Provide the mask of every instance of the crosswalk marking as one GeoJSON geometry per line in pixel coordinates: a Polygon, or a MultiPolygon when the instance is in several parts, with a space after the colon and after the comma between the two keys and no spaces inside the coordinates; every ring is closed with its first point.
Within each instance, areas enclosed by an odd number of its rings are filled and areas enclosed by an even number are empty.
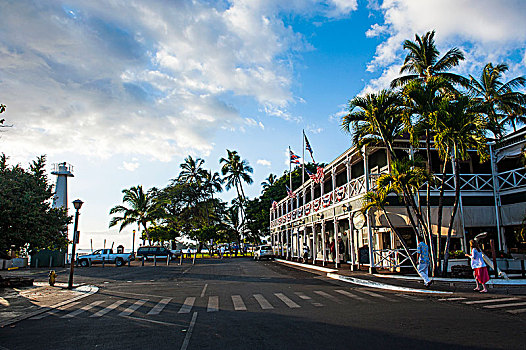
{"type": "Polygon", "coordinates": [[[207,312],[215,312],[219,311],[219,297],[217,296],[210,296],[208,301],[207,312]]]}
{"type": "Polygon", "coordinates": [[[125,300],[118,300],[113,303],[105,308],[100,310],[94,314],[93,314],[89,316],[93,318],[96,317],[100,317],[115,309],[128,300],[123,299],[125,300]]]}
{"type": "Polygon", "coordinates": [[[345,290],[336,290],[334,291],[338,293],[354,299],[359,301],[368,302],[372,302],[362,297],[356,295],[345,290]]]}
{"type": "Polygon", "coordinates": [[[517,300],[519,299],[515,297],[510,297],[508,298],[500,298],[486,299],[482,300],[468,301],[464,302],[464,304],[475,304],[492,303],[517,300]]]}
{"type": "Polygon", "coordinates": [[[260,294],[254,294],[253,296],[259,304],[262,309],[266,310],[270,309],[274,309],[274,307],[260,294]]]}
{"type": "Polygon", "coordinates": [[[521,309],[507,310],[508,313],[516,314],[521,313],[526,313],[526,308],[523,308],[521,309]]]}
{"type": "Polygon", "coordinates": [[[178,312],[179,314],[183,314],[190,313],[196,298],[194,297],[187,297],[184,302],[179,311],[178,312]]]}
{"type": "Polygon", "coordinates": [[[73,302],[63,306],[43,313],[30,318],[32,320],[36,320],[44,318],[48,316],[53,315],[59,313],[59,312],[70,308],[80,303],[80,301],[76,301],[78,302],[73,302]]]}
{"type": "Polygon", "coordinates": [[[87,311],[105,302],[103,301],[105,300],[100,300],[90,303],[92,304],[85,305],[79,309],[76,310],[68,314],[62,316],[61,318],[71,318],[77,316],[82,313],[82,312],[87,311]]]}
{"type": "Polygon", "coordinates": [[[150,300],[146,299],[142,299],[137,301],[119,314],[119,316],[129,316],[148,301],[150,300]]]}
{"type": "Polygon", "coordinates": [[[304,300],[308,300],[313,305],[317,307],[321,307],[324,305],[321,303],[313,301],[311,297],[307,296],[305,293],[301,292],[294,292],[298,297],[304,300]]]}
{"type": "Polygon", "coordinates": [[[234,307],[235,310],[238,311],[246,311],[247,309],[240,295],[232,295],[231,297],[234,307]]]}
{"type": "Polygon", "coordinates": [[[403,294],[396,294],[396,296],[411,300],[416,301],[422,301],[425,299],[419,298],[413,295],[403,294]]]}
{"type": "Polygon", "coordinates": [[[360,289],[356,291],[358,291],[365,294],[378,298],[386,300],[393,302],[396,302],[397,300],[392,299],[385,296],[371,291],[360,289]]]}
{"type": "Polygon", "coordinates": [[[280,299],[282,301],[290,308],[300,308],[300,305],[299,305],[290,299],[282,293],[274,293],[274,295],[280,299]]]}
{"type": "Polygon", "coordinates": [[[147,314],[150,315],[156,315],[160,313],[172,299],[173,298],[164,298],[151,309],[147,314]]]}
{"type": "Polygon", "coordinates": [[[315,291],[313,292],[332,301],[339,303],[341,303],[341,300],[332,295],[329,294],[323,291],[315,291]]]}
{"type": "Polygon", "coordinates": [[[437,299],[440,301],[456,301],[465,300],[468,298],[462,297],[450,297],[452,298],[447,298],[437,299]]]}
{"type": "Polygon", "coordinates": [[[492,308],[490,309],[499,308],[510,307],[521,306],[526,305],[526,302],[519,302],[517,303],[500,304],[498,305],[486,305],[482,307],[487,308],[492,308]]]}

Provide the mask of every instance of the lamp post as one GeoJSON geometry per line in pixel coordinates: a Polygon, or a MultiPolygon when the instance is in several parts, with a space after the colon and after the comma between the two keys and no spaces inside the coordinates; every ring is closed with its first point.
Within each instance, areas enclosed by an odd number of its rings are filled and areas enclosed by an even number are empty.
{"type": "Polygon", "coordinates": [[[132,254],[134,254],[134,245],[136,230],[133,230],[133,234],[132,247],[132,254]]]}
{"type": "Polygon", "coordinates": [[[83,203],[81,200],[78,199],[72,202],[76,211],[75,214],[74,228],[73,241],[70,265],[70,272],[68,284],[68,289],[72,289],[73,287],[73,280],[74,266],[75,254],[76,244],[79,238],[79,235],[77,231],[78,227],[78,223],[79,211],[83,203]]]}

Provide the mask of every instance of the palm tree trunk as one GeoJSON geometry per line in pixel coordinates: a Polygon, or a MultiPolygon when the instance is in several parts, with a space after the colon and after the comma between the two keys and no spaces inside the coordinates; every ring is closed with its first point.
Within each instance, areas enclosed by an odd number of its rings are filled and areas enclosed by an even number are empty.
{"type": "Polygon", "coordinates": [[[398,239],[402,245],[403,248],[407,254],[413,267],[414,267],[415,271],[419,272],[418,271],[417,265],[403,237],[398,231],[392,223],[384,207],[382,210],[390,228],[395,234],[398,239]]]}
{"type": "MultiPolygon", "coordinates": [[[[427,182],[426,191],[427,227],[426,233],[428,237],[432,269],[432,276],[435,276],[435,248],[433,244],[432,236],[431,219],[431,185],[430,181],[427,182]]],[[[427,165],[428,173],[432,175],[432,162],[430,146],[431,142],[431,137],[428,128],[426,131],[426,145],[427,161],[427,165]]]]}
{"type": "Polygon", "coordinates": [[[444,260],[442,272],[442,276],[446,276],[448,266],[449,252],[450,242],[452,230],[454,223],[454,221],[459,204],[460,198],[460,177],[459,172],[458,159],[454,157],[453,163],[455,170],[455,198],[454,205],[452,211],[449,225],[448,230],[446,243],[444,251],[444,260]]]}
{"type": "Polygon", "coordinates": [[[442,220],[443,214],[443,203],[445,187],[446,169],[448,161],[447,158],[444,161],[441,177],[441,184],[439,198],[438,202],[437,225],[436,256],[436,269],[439,270],[440,268],[440,264],[441,242],[442,220]]]}

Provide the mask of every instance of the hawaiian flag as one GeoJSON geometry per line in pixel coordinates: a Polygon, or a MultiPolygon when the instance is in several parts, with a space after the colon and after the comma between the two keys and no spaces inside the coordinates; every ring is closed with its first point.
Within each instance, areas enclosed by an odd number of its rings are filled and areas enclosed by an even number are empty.
{"type": "Polygon", "coordinates": [[[288,197],[293,198],[297,197],[295,196],[297,195],[293,192],[292,191],[288,186],[286,186],[286,190],[287,190],[288,197]]]}
{"type": "Polygon", "coordinates": [[[301,164],[299,160],[300,159],[302,158],[295,154],[294,153],[291,149],[290,151],[290,163],[295,164],[301,164]]]}
{"type": "Polygon", "coordinates": [[[303,132],[304,137],[305,141],[305,148],[310,154],[313,161],[314,163],[313,152],[313,151],[307,138],[305,133],[303,132]]]}
{"type": "Polygon", "coordinates": [[[278,205],[276,201],[274,200],[272,203],[272,209],[275,210],[277,209],[277,205],[278,205]]]}
{"type": "Polygon", "coordinates": [[[305,172],[306,170],[307,174],[311,180],[312,179],[315,183],[317,179],[317,176],[311,172],[306,168],[305,167],[305,172]]]}

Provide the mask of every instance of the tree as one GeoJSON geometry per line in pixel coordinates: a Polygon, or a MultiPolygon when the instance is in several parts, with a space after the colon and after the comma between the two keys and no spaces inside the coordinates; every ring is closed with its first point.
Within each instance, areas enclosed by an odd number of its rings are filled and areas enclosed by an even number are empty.
{"type": "Polygon", "coordinates": [[[469,96],[459,95],[453,100],[446,100],[442,101],[442,107],[434,120],[434,129],[436,132],[434,139],[437,148],[442,159],[451,161],[454,170],[455,182],[455,197],[450,219],[444,253],[443,276],[447,271],[451,235],[457,210],[459,205],[460,193],[460,188],[459,161],[469,159],[468,150],[476,150],[482,162],[488,158],[487,145],[487,141],[485,135],[487,124],[486,118],[478,111],[477,106],[469,96]]]}
{"type": "Polygon", "coordinates": [[[479,81],[470,75],[469,92],[474,99],[482,105],[490,121],[490,128],[495,135],[501,136],[502,132],[506,124],[510,124],[516,131],[516,124],[526,124],[526,94],[516,91],[517,88],[526,86],[526,79],[522,76],[513,79],[505,83],[501,82],[502,76],[508,69],[507,64],[499,64],[495,66],[489,62],[483,69],[479,81]]]}
{"type": "Polygon", "coordinates": [[[24,247],[31,253],[45,248],[54,249],[62,249],[67,247],[67,225],[72,221],[64,208],[51,208],[51,201],[54,195],[53,188],[49,183],[45,171],[45,156],[40,156],[30,164],[29,170],[23,169],[20,165],[12,166],[7,165],[8,157],[4,154],[0,154],[0,251],[5,252],[12,248],[18,250],[24,247]]]}
{"type": "Polygon", "coordinates": [[[154,199],[156,195],[157,189],[153,188],[144,193],[142,185],[138,185],[122,191],[124,195],[122,201],[130,206],[129,207],[118,205],[112,208],[109,213],[111,215],[121,213],[123,216],[115,216],[110,220],[109,227],[113,227],[120,223],[119,232],[127,226],[131,224],[137,224],[138,228],[142,226],[145,237],[151,244],[151,241],[148,230],[148,224],[154,221],[158,216],[157,208],[154,203],[154,199]]]}
{"type": "Polygon", "coordinates": [[[194,183],[200,185],[203,181],[203,180],[206,175],[206,170],[202,168],[205,161],[200,158],[193,159],[190,155],[185,159],[185,163],[180,164],[181,171],[178,177],[178,181],[186,183],[194,183]]]}
{"type": "Polygon", "coordinates": [[[391,88],[401,87],[413,80],[427,81],[431,76],[439,76],[450,82],[464,86],[468,86],[469,80],[459,75],[447,71],[458,65],[464,58],[462,51],[457,48],[453,48],[447,51],[441,58],[440,53],[436,47],[434,39],[435,31],[425,33],[422,37],[415,33],[415,41],[405,40],[403,46],[404,49],[409,51],[400,70],[400,74],[407,73],[410,74],[394,79],[391,83],[391,88]]]}
{"type": "Polygon", "coordinates": [[[262,186],[262,192],[263,192],[273,185],[277,179],[277,176],[271,173],[261,184],[262,186]]]}

